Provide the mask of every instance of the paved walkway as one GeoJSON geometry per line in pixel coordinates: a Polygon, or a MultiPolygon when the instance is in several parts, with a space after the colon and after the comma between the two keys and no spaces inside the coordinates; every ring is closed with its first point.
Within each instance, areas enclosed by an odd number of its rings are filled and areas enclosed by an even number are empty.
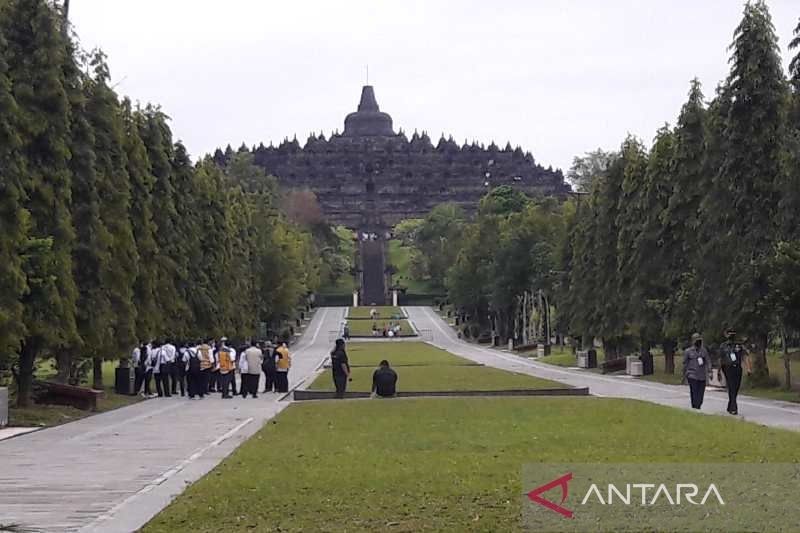
{"type": "MultiPolygon", "coordinates": [[[[135,531],[168,504],[192,482],[206,474],[265,423],[288,405],[278,394],[262,394],[256,399],[235,398],[226,403],[217,395],[199,401],[176,397],[143,401],[131,406],[0,442],[0,525],[17,524],[48,533],[72,531],[112,533],[135,531]]],[[[329,335],[341,321],[344,312],[342,308],[318,310],[301,340],[293,347],[293,366],[289,376],[293,388],[312,375],[330,351],[329,335]]]]}
{"type": "MultiPolygon", "coordinates": [[[[458,339],[456,333],[429,307],[405,307],[406,311],[419,329],[431,330],[434,345],[466,358],[486,365],[557,381],[577,387],[589,387],[591,395],[635,399],[690,410],[688,386],[661,384],[624,376],[601,375],[590,371],[557,367],[541,363],[500,350],[480,347],[458,339]]],[[[739,418],[754,423],[800,431],[800,404],[739,395],[739,418]]],[[[728,394],[724,391],[707,390],[702,412],[730,417],[726,412],[728,394]]]]}

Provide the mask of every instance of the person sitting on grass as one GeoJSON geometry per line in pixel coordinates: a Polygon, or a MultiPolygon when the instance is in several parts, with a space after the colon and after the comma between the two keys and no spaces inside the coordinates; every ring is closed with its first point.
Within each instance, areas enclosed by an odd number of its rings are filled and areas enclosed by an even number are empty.
{"type": "Polygon", "coordinates": [[[380,397],[393,397],[396,393],[396,385],[398,377],[396,372],[391,368],[387,360],[382,360],[373,374],[372,393],[380,397]]]}

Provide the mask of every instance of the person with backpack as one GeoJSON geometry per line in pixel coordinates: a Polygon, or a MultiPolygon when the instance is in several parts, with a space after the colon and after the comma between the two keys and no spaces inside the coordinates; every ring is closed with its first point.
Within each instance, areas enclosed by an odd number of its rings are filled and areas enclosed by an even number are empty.
{"type": "Polygon", "coordinates": [[[150,364],[155,382],[158,397],[171,397],[169,375],[171,371],[171,366],[167,364],[165,357],[163,346],[161,342],[156,342],[153,348],[150,352],[150,364]]]}
{"type": "Polygon", "coordinates": [[[186,367],[186,377],[189,399],[194,399],[195,395],[203,398],[205,394],[205,390],[202,377],[201,362],[197,346],[186,346],[184,354],[186,367]]]}
{"type": "Polygon", "coordinates": [[[276,391],[284,393],[288,392],[288,373],[291,366],[291,357],[286,342],[282,342],[280,346],[276,350],[276,391]]]}
{"type": "Polygon", "coordinates": [[[267,341],[263,350],[262,372],[264,373],[265,379],[264,393],[275,391],[276,379],[276,374],[275,351],[272,342],[267,341]]]}
{"type": "Polygon", "coordinates": [[[132,359],[135,371],[134,395],[139,394],[144,385],[144,390],[140,393],[145,398],[150,397],[151,393],[150,384],[152,373],[152,369],[148,366],[149,352],[149,344],[142,343],[133,350],[132,359]]]}
{"type": "Polygon", "coordinates": [[[173,389],[176,388],[175,382],[177,382],[177,387],[179,387],[181,397],[185,397],[187,389],[188,368],[189,356],[189,343],[185,341],[179,342],[179,346],[175,361],[173,365],[173,389]]]}

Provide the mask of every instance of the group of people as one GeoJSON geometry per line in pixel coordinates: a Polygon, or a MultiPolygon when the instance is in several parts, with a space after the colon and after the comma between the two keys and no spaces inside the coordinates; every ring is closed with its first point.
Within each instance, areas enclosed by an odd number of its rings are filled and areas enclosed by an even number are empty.
{"type": "Polygon", "coordinates": [[[210,339],[193,342],[173,342],[163,339],[136,346],[131,355],[135,373],[134,394],[141,394],[146,397],[170,397],[179,393],[182,397],[188,394],[189,399],[202,398],[212,393],[221,393],[221,397],[227,399],[237,395],[257,397],[261,373],[265,378],[264,392],[288,392],[288,373],[291,366],[291,358],[286,341],[278,343],[253,341],[236,349],[230,346],[225,336],[218,340],[210,339]],[[241,376],[241,384],[237,394],[236,373],[241,376]],[[151,393],[151,380],[155,381],[156,394],[151,393]]]}
{"type": "Polygon", "coordinates": [[[384,324],[382,329],[378,327],[377,323],[373,322],[372,329],[372,336],[375,337],[383,336],[384,337],[391,338],[400,336],[402,329],[401,325],[392,321],[391,320],[388,324],[384,324]]]}
{"type": "MultiPolygon", "coordinates": [[[[744,370],[749,372],[749,364],[748,353],[743,343],[736,340],[736,331],[732,330],[726,331],[726,339],[720,346],[718,350],[721,368],[724,375],[729,399],[726,411],[734,416],[738,414],[737,398],[741,384],[744,370]]],[[[703,337],[698,333],[694,333],[691,339],[691,345],[684,351],[683,368],[683,374],[690,387],[690,399],[692,408],[701,409],[703,401],[706,383],[711,376],[712,365],[709,352],[704,344],[703,337]]]]}
{"type": "MultiPolygon", "coordinates": [[[[350,363],[346,352],[345,339],[337,339],[334,348],[330,354],[332,375],[337,398],[344,398],[348,382],[352,381],[350,363]]],[[[398,377],[396,372],[391,368],[388,360],[382,360],[377,368],[373,373],[371,393],[378,397],[391,397],[395,396],[398,377]]]]}

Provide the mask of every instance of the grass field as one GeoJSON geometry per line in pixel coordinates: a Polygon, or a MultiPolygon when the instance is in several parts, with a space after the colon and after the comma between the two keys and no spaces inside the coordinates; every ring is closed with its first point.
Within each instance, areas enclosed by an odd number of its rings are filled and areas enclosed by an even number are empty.
{"type": "Polygon", "coordinates": [[[142,530],[148,533],[187,531],[194,533],[267,531],[324,532],[520,531],[521,465],[539,462],[640,462],[644,463],[800,461],[800,434],[635,401],[589,398],[459,398],[324,402],[291,405],[203,479],[193,485],[142,530]],[[702,440],[703,453],[698,453],[698,438],[702,440]]]}
{"type": "MultiPolygon", "coordinates": [[[[398,374],[398,390],[409,391],[435,391],[525,389],[564,388],[563,384],[537,378],[524,374],[519,374],[473,364],[472,362],[424,343],[382,343],[353,343],[348,346],[348,354],[352,367],[352,382],[348,384],[348,390],[362,392],[371,390],[373,372],[382,359],[388,360],[398,374]]],[[[324,372],[309,387],[314,390],[334,390],[330,372],[324,372]]]]}
{"type": "Polygon", "coordinates": [[[362,306],[358,307],[352,307],[348,308],[347,319],[371,319],[370,313],[374,308],[379,314],[379,318],[384,319],[390,319],[393,317],[398,317],[405,318],[405,314],[400,307],[390,306],[362,306]]]}
{"type": "MultiPolygon", "coordinates": [[[[82,410],[67,406],[34,404],[27,408],[19,408],[13,407],[15,401],[12,397],[9,413],[9,421],[11,426],[31,427],[38,426],[43,427],[57,425],[75,420],[101,412],[109,411],[117,408],[126,406],[141,400],[141,397],[116,394],[113,389],[114,383],[114,370],[117,365],[115,361],[106,361],[103,365],[103,378],[105,395],[98,400],[98,408],[96,412],[82,410]]],[[[40,379],[46,379],[48,373],[53,372],[52,365],[44,364],[41,370],[40,379]]],[[[89,377],[89,384],[93,380],[91,371],[89,377]]]]}
{"type": "Polygon", "coordinates": [[[399,323],[401,330],[398,336],[403,337],[417,336],[411,327],[410,323],[406,320],[379,319],[374,321],[370,320],[348,320],[349,332],[351,336],[358,336],[369,337],[373,336],[372,328],[374,323],[377,327],[379,332],[379,336],[382,336],[382,331],[384,327],[399,323]]]}

